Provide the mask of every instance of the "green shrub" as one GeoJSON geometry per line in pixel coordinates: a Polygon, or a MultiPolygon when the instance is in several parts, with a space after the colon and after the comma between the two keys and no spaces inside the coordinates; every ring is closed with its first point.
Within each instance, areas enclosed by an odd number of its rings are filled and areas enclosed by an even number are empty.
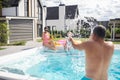
{"type": "Polygon", "coordinates": [[[90,35],[90,30],[84,29],[82,28],[80,31],[81,37],[86,38],[88,38],[90,35]]]}
{"type": "Polygon", "coordinates": [[[4,43],[7,44],[8,36],[7,24],[5,23],[0,22],[0,43],[4,43]]]}
{"type": "Polygon", "coordinates": [[[120,28],[115,28],[115,33],[120,34],[120,28]]]}
{"type": "Polygon", "coordinates": [[[37,42],[42,42],[42,39],[37,39],[37,42]]]}
{"type": "Polygon", "coordinates": [[[64,37],[65,37],[65,35],[66,33],[62,31],[61,32],[61,36],[64,37]]]}
{"type": "Polygon", "coordinates": [[[15,42],[11,44],[8,45],[14,45],[18,46],[21,45],[25,45],[26,43],[26,41],[19,41],[15,42]]]}
{"type": "Polygon", "coordinates": [[[7,48],[5,48],[0,48],[0,50],[3,50],[7,48]]]}
{"type": "Polygon", "coordinates": [[[111,34],[108,28],[106,31],[106,38],[110,38],[111,36],[111,34]]]}

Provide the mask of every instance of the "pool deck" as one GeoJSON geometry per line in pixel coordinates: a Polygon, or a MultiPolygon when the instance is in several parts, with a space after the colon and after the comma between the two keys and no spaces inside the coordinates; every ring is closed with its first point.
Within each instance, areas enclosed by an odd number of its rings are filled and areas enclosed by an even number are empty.
{"type": "MultiPolygon", "coordinates": [[[[6,48],[7,49],[0,50],[0,56],[2,56],[14,53],[19,52],[24,50],[31,49],[37,47],[41,47],[42,45],[42,43],[40,42],[32,41],[28,41],[25,46],[2,46],[2,48],[6,48]]],[[[118,49],[120,49],[120,44],[115,44],[115,48],[118,49]]]]}
{"type": "Polygon", "coordinates": [[[40,42],[33,41],[29,41],[25,44],[27,45],[21,46],[3,46],[1,47],[6,49],[0,50],[0,56],[2,56],[14,53],[19,52],[24,50],[31,49],[33,48],[42,46],[42,43],[40,42]]]}

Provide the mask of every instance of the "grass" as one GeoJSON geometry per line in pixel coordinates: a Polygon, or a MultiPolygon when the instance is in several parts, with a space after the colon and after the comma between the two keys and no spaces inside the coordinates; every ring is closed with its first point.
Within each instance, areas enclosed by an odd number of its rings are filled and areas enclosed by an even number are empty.
{"type": "Polygon", "coordinates": [[[0,48],[0,50],[4,50],[6,48],[0,48]]]}
{"type": "Polygon", "coordinates": [[[37,39],[37,42],[42,42],[42,39],[37,39]]]}
{"type": "MultiPolygon", "coordinates": [[[[52,40],[57,41],[62,39],[66,39],[64,38],[55,38],[52,40]]],[[[42,39],[37,39],[37,42],[42,42],[42,39]]]]}
{"type": "MultiPolygon", "coordinates": [[[[88,38],[74,38],[75,40],[79,40],[83,42],[84,41],[88,40],[88,38]]],[[[64,38],[54,38],[54,41],[59,41],[57,40],[66,39],[64,38]]],[[[114,44],[120,44],[120,41],[113,41],[114,44]]],[[[37,42],[42,42],[42,39],[37,39],[37,42]]]]}
{"type": "MultiPolygon", "coordinates": [[[[83,42],[84,41],[88,40],[88,38],[74,38],[75,40],[79,40],[83,42]]],[[[55,38],[52,40],[57,41],[63,39],[67,39],[65,38],[55,38]]],[[[42,42],[42,39],[37,39],[37,42],[42,42]]]]}
{"type": "Polygon", "coordinates": [[[18,42],[9,43],[11,44],[4,43],[0,43],[0,46],[20,46],[20,45],[24,46],[26,43],[26,41],[16,41],[18,42]]]}
{"type": "Polygon", "coordinates": [[[120,41],[113,41],[114,44],[120,44],[120,41]]]}
{"type": "Polygon", "coordinates": [[[26,41],[19,41],[15,42],[7,45],[10,46],[18,46],[22,45],[23,47],[26,43],[26,41]]]}
{"type": "Polygon", "coordinates": [[[54,38],[54,41],[59,41],[57,40],[66,39],[64,38],[54,38]]]}

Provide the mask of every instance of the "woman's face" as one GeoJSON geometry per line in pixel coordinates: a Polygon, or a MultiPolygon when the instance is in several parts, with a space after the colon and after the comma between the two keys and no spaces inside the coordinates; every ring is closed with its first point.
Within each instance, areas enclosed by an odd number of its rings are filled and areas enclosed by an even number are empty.
{"type": "Polygon", "coordinates": [[[44,28],[45,32],[49,32],[48,31],[47,27],[45,30],[44,28]]]}

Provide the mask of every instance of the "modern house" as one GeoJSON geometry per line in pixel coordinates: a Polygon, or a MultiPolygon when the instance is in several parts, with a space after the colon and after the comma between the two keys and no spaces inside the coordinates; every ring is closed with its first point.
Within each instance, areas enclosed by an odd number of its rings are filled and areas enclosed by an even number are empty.
{"type": "Polygon", "coordinates": [[[59,6],[51,7],[43,7],[45,8],[47,13],[46,16],[46,24],[45,22],[46,26],[48,26],[51,30],[55,30],[62,31],[60,30],[64,31],[77,29],[78,15],[79,15],[78,6],[76,5],[68,5],[60,4],[59,6]]]}
{"type": "Polygon", "coordinates": [[[101,25],[105,26],[107,29],[109,27],[108,23],[110,22],[108,21],[98,21],[98,24],[101,25]]]}
{"type": "Polygon", "coordinates": [[[35,40],[39,37],[41,36],[43,29],[44,26],[43,21],[44,16],[43,13],[44,12],[42,8],[42,5],[40,0],[9,0],[7,3],[3,1],[2,6],[6,6],[3,8],[2,9],[2,14],[0,18],[0,22],[1,21],[7,22],[7,26],[9,30],[9,34],[8,43],[10,43],[18,41],[22,41],[35,40]]]}
{"type": "Polygon", "coordinates": [[[112,41],[119,39],[120,41],[120,18],[116,18],[114,19],[110,19],[109,24],[108,24],[111,30],[111,40],[114,40],[112,41]]]}

